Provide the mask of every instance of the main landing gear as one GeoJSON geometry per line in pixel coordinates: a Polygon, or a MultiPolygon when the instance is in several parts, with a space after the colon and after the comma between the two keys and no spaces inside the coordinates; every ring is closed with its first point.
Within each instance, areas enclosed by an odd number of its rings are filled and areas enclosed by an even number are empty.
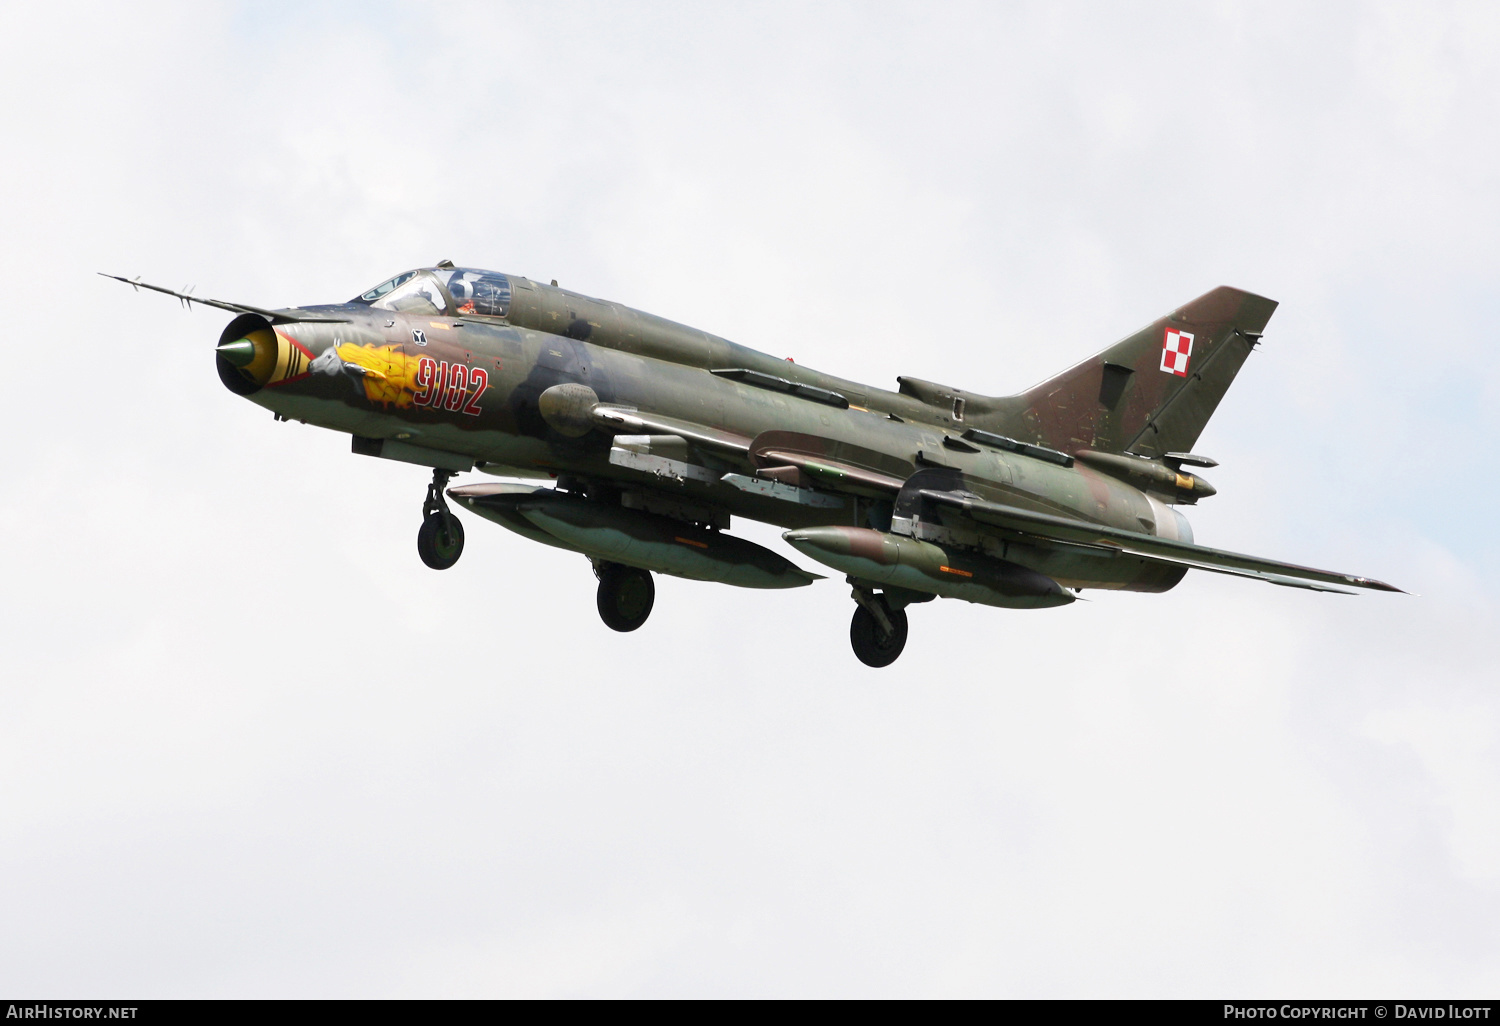
{"type": "Polygon", "coordinates": [[[621,632],[634,631],[645,623],[653,607],[655,588],[651,573],[643,569],[601,560],[594,560],[594,570],[599,582],[597,597],[597,608],[604,623],[613,630],[621,632]]]}
{"type": "Polygon", "coordinates": [[[418,532],[417,547],[422,561],[430,568],[440,570],[451,568],[458,560],[464,547],[464,534],[462,524],[451,512],[444,498],[444,489],[453,475],[451,471],[438,469],[434,471],[423,507],[424,520],[418,532]]]}
{"type": "Polygon", "coordinates": [[[908,637],[908,622],[904,607],[891,602],[886,594],[877,595],[872,590],[855,585],[853,589],[853,597],[857,604],[850,627],[851,644],[858,659],[867,666],[878,668],[888,666],[900,656],[908,637]]]}

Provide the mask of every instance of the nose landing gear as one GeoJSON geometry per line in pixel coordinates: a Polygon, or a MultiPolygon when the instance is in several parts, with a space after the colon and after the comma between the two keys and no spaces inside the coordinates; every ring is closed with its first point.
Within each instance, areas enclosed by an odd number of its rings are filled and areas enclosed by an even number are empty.
{"type": "Polygon", "coordinates": [[[651,573],[645,570],[597,559],[594,563],[595,574],[598,578],[597,607],[601,618],[608,627],[619,632],[634,631],[644,624],[654,605],[654,583],[651,573]]]}
{"type": "Polygon", "coordinates": [[[461,556],[464,544],[463,525],[451,512],[444,498],[444,489],[453,475],[451,471],[436,469],[423,506],[424,520],[418,532],[417,547],[422,560],[430,569],[441,570],[452,567],[461,556]]]}

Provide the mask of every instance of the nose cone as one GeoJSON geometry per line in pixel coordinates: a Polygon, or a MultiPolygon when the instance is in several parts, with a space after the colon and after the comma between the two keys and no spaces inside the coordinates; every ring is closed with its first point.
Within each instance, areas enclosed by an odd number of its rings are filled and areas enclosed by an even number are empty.
{"type": "Polygon", "coordinates": [[[242,314],[230,323],[221,334],[216,348],[215,362],[221,381],[231,391],[243,396],[251,395],[270,383],[305,369],[301,351],[293,351],[291,343],[276,333],[267,320],[259,314],[242,314]]]}
{"type": "Polygon", "coordinates": [[[217,353],[233,366],[237,368],[246,368],[256,359],[257,351],[255,342],[248,338],[242,338],[234,341],[227,342],[216,347],[217,353]]]}

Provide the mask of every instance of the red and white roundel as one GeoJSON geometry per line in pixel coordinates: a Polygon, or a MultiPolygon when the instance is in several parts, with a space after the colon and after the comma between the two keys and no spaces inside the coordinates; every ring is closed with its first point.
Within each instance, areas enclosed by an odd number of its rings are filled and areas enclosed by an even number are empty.
{"type": "Polygon", "coordinates": [[[1194,337],[1193,334],[1168,328],[1165,333],[1165,337],[1160,370],[1179,376],[1187,376],[1194,337]]]}

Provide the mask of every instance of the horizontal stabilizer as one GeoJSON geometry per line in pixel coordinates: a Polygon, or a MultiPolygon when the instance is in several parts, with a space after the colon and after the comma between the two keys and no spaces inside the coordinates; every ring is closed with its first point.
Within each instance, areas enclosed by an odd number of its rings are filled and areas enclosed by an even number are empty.
{"type": "Polygon", "coordinates": [[[1336,587],[1326,584],[1267,572],[1217,565],[1199,560],[1164,556],[1159,554],[1145,556],[1139,553],[1132,553],[1138,557],[1146,559],[1152,562],[1168,564],[1257,580],[1281,586],[1337,594],[1352,595],[1357,593],[1344,588],[1336,587]]]}
{"type": "Polygon", "coordinates": [[[959,510],[975,520],[1023,535],[1112,549],[1119,552],[1160,562],[1263,580],[1278,585],[1337,591],[1347,587],[1393,592],[1403,592],[1395,586],[1373,579],[1317,569],[1251,556],[1016,508],[957,492],[923,489],[921,498],[959,510]]]}

